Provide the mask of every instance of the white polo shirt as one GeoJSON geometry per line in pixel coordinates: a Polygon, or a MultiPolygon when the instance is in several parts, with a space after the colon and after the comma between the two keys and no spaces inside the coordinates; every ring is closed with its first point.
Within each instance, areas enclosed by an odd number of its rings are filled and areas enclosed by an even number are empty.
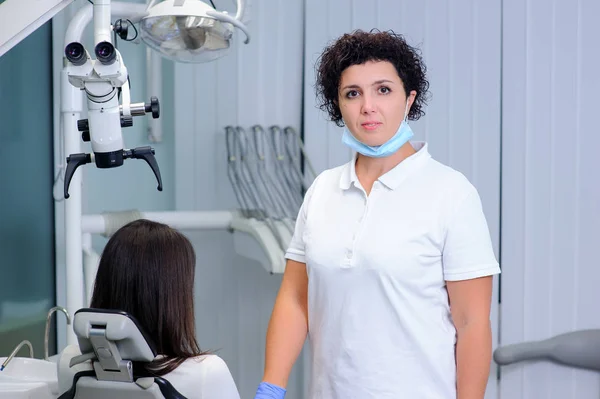
{"type": "Polygon", "coordinates": [[[490,236],[477,191],[462,174],[432,159],[425,143],[412,143],[417,152],[378,179],[367,197],[355,173],[355,159],[343,166],[328,170],[319,175],[308,191],[298,216],[294,233],[286,258],[307,264],[309,335],[312,353],[312,374],[309,399],[452,399],[456,397],[455,331],[451,317],[445,281],[465,280],[499,273],[500,269],[492,248],[490,236]]]}

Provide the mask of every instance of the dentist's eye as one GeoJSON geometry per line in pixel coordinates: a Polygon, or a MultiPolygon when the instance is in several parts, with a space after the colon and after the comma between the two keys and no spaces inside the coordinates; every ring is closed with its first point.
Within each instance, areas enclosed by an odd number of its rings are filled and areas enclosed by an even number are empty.
{"type": "Polygon", "coordinates": [[[379,88],[379,93],[382,94],[388,94],[392,91],[387,87],[383,86],[379,88]]]}
{"type": "Polygon", "coordinates": [[[356,90],[352,90],[348,92],[347,91],[346,96],[348,98],[354,98],[358,96],[358,92],[356,90]]]}

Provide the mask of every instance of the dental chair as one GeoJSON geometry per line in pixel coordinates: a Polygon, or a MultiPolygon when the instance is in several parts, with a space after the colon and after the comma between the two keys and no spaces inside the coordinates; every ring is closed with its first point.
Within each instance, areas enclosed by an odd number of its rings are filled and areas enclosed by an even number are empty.
{"type": "Polygon", "coordinates": [[[157,355],[152,343],[146,336],[134,318],[126,313],[120,311],[84,308],[77,311],[74,316],[73,327],[79,343],[80,354],[69,359],[68,367],[82,370],[82,364],[87,363],[83,371],[74,372],[71,388],[62,394],[59,399],[167,399],[186,399],[168,381],[160,377],[150,376],[142,369],[138,370],[139,364],[151,362],[157,355]]]}

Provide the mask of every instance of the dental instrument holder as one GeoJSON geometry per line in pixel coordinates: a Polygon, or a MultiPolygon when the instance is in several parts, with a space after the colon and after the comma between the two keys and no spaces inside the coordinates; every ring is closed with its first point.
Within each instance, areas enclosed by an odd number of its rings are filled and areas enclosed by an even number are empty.
{"type": "Polygon", "coordinates": [[[151,168],[158,182],[157,190],[162,191],[162,181],[159,168],[154,155],[154,150],[149,147],[140,147],[129,150],[124,149],[121,128],[133,126],[133,117],[144,115],[149,112],[155,119],[159,117],[159,103],[156,97],[151,98],[150,103],[130,104],[129,77],[121,55],[111,41],[110,0],[97,0],[93,2],[95,55],[96,59],[92,60],[88,52],[80,42],[71,42],[65,46],[65,69],[68,75],[69,84],[86,92],[87,99],[88,119],[79,120],[77,124],[83,140],[91,142],[92,154],[80,153],[70,154],[67,158],[64,186],[64,199],[69,198],[68,188],[73,175],[79,166],[94,162],[98,168],[111,168],[121,166],[126,158],[144,159],[151,168]],[[118,103],[122,95],[122,104],[118,103]]]}

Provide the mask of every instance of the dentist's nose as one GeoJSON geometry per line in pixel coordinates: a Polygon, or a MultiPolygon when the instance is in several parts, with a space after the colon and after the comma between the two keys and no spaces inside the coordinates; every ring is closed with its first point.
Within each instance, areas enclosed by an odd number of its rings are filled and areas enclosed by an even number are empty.
{"type": "Polygon", "coordinates": [[[371,95],[365,94],[362,98],[362,105],[361,110],[363,114],[369,114],[374,112],[375,110],[375,102],[371,95]]]}

